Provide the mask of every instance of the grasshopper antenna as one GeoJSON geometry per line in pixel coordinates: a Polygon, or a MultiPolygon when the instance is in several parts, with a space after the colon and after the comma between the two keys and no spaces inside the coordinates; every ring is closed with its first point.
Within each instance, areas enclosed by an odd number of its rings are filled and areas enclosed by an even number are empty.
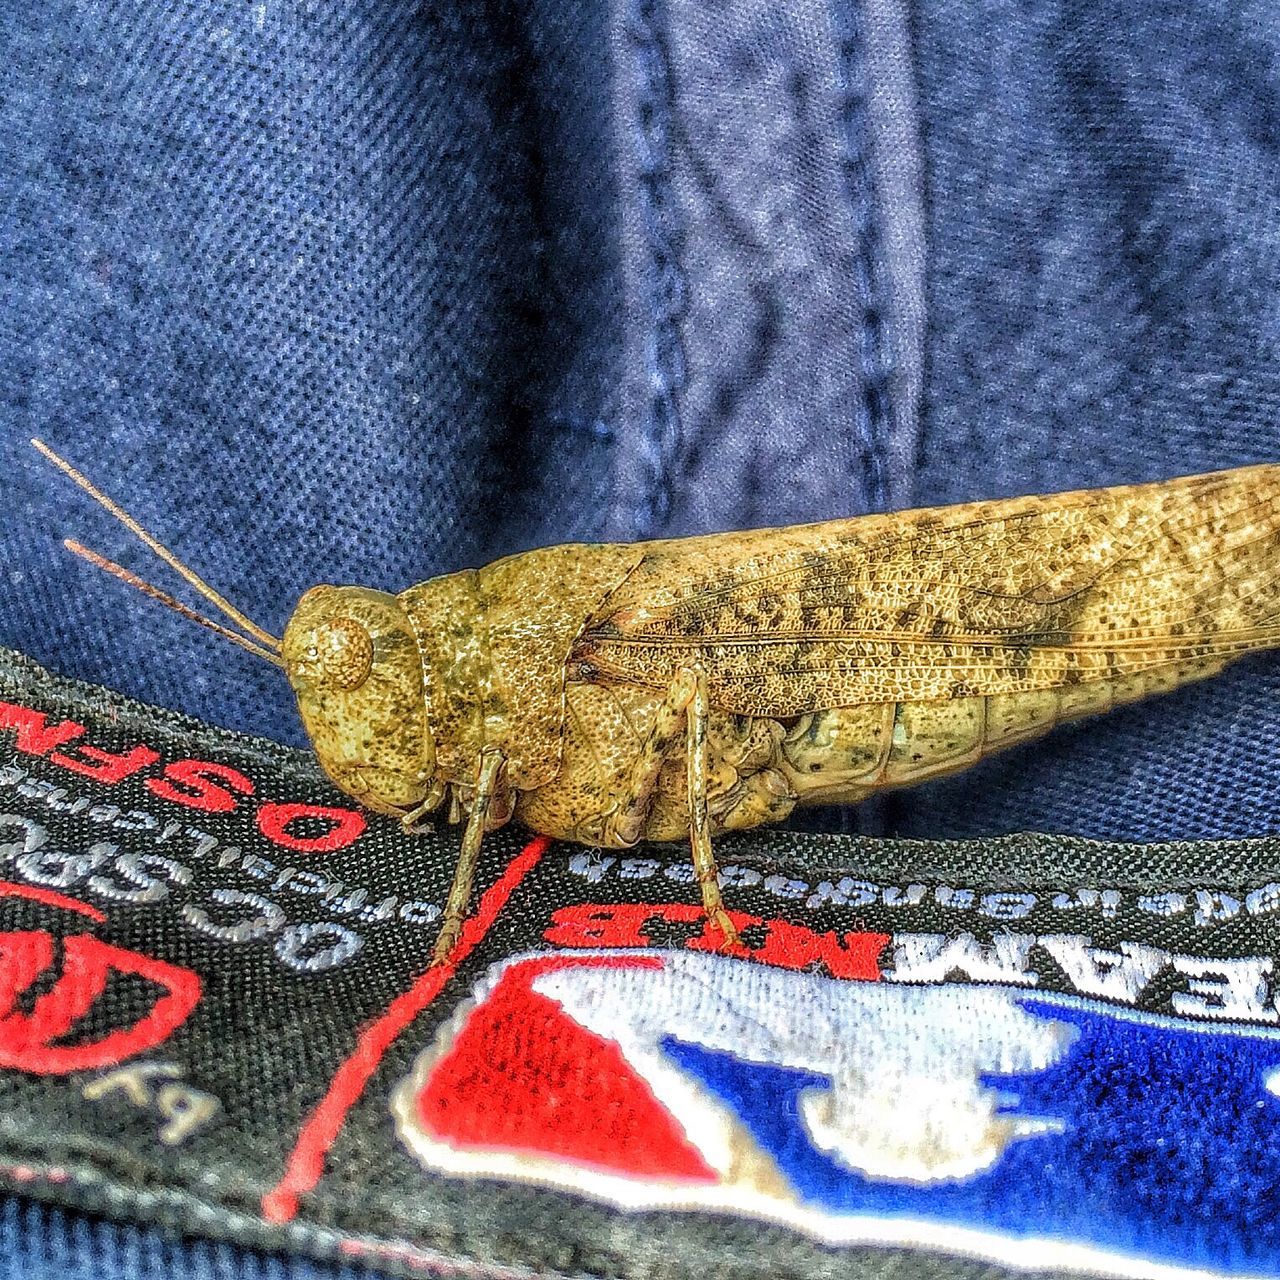
{"type": "MultiPolygon", "coordinates": [[[[122,508],[98,489],[83,475],[40,440],[31,439],[32,446],[135,535],[201,595],[246,633],[253,643],[253,651],[264,650],[257,656],[279,655],[281,641],[258,626],[182,562],[122,508]]],[[[244,639],[190,609],[121,567],[69,541],[64,545],[101,568],[202,625],[209,626],[239,643],[244,639]]]]}
{"type": "Polygon", "coordinates": [[[195,611],[168,594],[119,565],[73,539],[63,539],[64,547],[96,567],[110,574],[189,620],[209,629],[249,652],[281,668],[285,666],[279,656],[227,627],[195,611]]]}

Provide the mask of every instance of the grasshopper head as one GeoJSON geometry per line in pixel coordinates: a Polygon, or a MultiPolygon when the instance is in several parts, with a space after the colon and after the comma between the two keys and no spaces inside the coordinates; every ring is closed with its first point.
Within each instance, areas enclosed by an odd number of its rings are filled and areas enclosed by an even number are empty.
{"type": "Polygon", "coordinates": [[[319,586],[303,595],[280,640],[260,627],[180,560],[94,484],[41,441],[32,440],[35,448],[149,547],[222,614],[225,623],[206,617],[125,569],[74,540],[65,540],[70,550],[184,616],[285,671],[296,694],[303,723],[325,772],[346,792],[377,811],[398,814],[441,802],[446,788],[435,780],[437,751],[428,725],[421,655],[411,622],[395,596],[363,588],[319,586]]]}
{"type": "Polygon", "coordinates": [[[284,631],[281,657],[297,699],[303,724],[324,770],[341,789],[375,810],[399,815],[437,797],[435,748],[427,720],[420,651],[409,620],[395,596],[365,588],[324,586],[314,587],[301,598],[284,631]]]}

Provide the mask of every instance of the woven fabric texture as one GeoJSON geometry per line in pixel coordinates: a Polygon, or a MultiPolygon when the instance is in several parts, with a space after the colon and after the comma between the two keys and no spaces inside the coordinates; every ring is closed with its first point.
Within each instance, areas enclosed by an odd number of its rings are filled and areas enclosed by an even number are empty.
{"type": "MultiPolygon", "coordinates": [[[[725,0],[532,0],[528,5],[296,0],[61,0],[0,6],[0,476],[0,640],[55,670],[230,727],[301,745],[291,694],[278,674],[94,574],[60,550],[64,534],[151,572],[132,540],[33,455],[27,437],[46,437],[262,624],[278,632],[299,594],[322,580],[401,589],[425,577],[554,540],[658,535],[852,514],[870,509],[1142,480],[1277,458],[1280,446],[1280,16],[1262,0],[917,0],[725,0]]],[[[1280,794],[1280,663],[1258,657],[1211,683],[1065,731],[950,780],[892,796],[836,822],[868,832],[949,838],[1035,829],[1114,839],[1219,838],[1273,833],[1280,794]]],[[[127,1276],[216,1275],[229,1253],[171,1248],[121,1228],[106,1241],[74,1218],[10,1205],[0,1221],[0,1265],[20,1273],[127,1276]]]]}

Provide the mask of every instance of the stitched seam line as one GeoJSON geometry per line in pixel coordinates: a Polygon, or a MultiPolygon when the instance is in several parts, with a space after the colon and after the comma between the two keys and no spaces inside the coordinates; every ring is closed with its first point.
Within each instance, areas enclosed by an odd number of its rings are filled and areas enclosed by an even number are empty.
{"type": "Polygon", "coordinates": [[[631,13],[638,82],[635,146],[642,220],[648,253],[648,271],[644,284],[649,320],[644,356],[651,394],[638,440],[642,478],[633,514],[635,537],[654,537],[665,525],[671,513],[674,473],[682,437],[678,397],[686,379],[686,359],[680,328],[686,294],[686,280],[680,261],[682,226],[671,177],[670,119],[672,88],[666,53],[661,42],[657,0],[635,0],[631,13]]]}
{"type": "Polygon", "coordinates": [[[860,409],[854,427],[862,455],[861,473],[856,479],[868,510],[883,510],[889,499],[888,446],[892,420],[889,361],[885,340],[882,301],[879,290],[879,231],[874,194],[874,179],[870,152],[872,127],[865,60],[866,44],[862,29],[861,0],[849,0],[838,44],[842,82],[841,120],[844,179],[856,240],[853,287],[861,306],[862,323],[858,339],[860,386],[860,409]]]}
{"type": "Polygon", "coordinates": [[[888,441],[889,493],[894,506],[912,506],[921,435],[922,388],[927,347],[926,256],[923,159],[908,0],[859,0],[863,7],[863,57],[869,113],[868,157],[872,168],[879,246],[877,254],[891,387],[891,434],[888,441]]]}
{"type": "Polygon", "coordinates": [[[345,1262],[371,1257],[400,1260],[412,1273],[493,1280],[615,1280],[620,1273],[568,1271],[552,1266],[510,1264],[394,1237],[303,1221],[275,1227],[254,1215],[205,1200],[187,1188],[174,1186],[131,1187],[120,1184],[113,1175],[93,1167],[71,1165],[46,1166],[0,1150],[0,1180],[6,1193],[30,1196],[72,1212],[111,1213],[143,1226],[169,1225],[176,1219],[185,1232],[200,1239],[217,1240],[260,1251],[276,1251],[289,1246],[326,1261],[345,1262]]]}

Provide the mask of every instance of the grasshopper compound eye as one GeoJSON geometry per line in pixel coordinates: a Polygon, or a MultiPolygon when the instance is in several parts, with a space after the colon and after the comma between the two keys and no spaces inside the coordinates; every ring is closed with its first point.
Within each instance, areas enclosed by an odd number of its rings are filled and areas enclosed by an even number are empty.
{"type": "Polygon", "coordinates": [[[299,601],[285,628],[281,653],[306,732],[325,772],[342,788],[376,810],[398,816],[417,810],[435,791],[435,744],[428,721],[422,659],[413,625],[397,597],[367,588],[322,584],[308,590],[299,601]]]}
{"type": "Polygon", "coordinates": [[[349,617],[338,617],[317,626],[307,656],[315,665],[319,678],[332,687],[348,692],[358,689],[367,679],[372,668],[374,651],[372,638],[366,628],[358,621],[349,617]]]}

